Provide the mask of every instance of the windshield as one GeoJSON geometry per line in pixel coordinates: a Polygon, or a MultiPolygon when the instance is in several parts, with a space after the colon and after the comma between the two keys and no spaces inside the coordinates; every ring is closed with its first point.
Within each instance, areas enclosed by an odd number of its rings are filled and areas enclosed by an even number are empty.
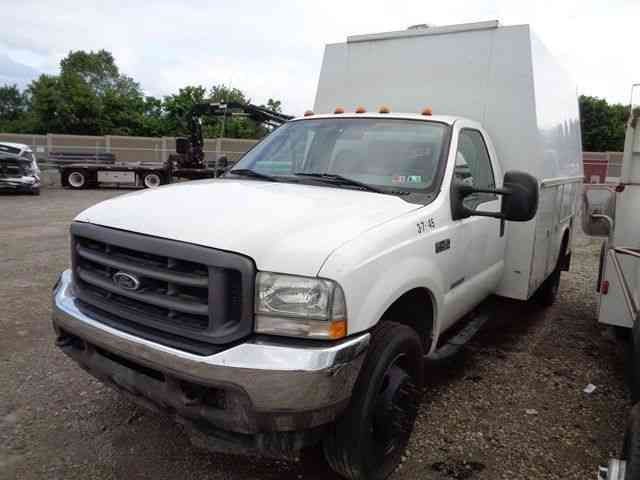
{"type": "Polygon", "coordinates": [[[447,126],[440,123],[417,120],[366,118],[325,118],[290,122],[282,126],[245,155],[233,169],[248,169],[278,178],[304,173],[317,173],[342,176],[368,185],[418,191],[432,188],[436,182],[438,167],[448,131],[447,126]]]}

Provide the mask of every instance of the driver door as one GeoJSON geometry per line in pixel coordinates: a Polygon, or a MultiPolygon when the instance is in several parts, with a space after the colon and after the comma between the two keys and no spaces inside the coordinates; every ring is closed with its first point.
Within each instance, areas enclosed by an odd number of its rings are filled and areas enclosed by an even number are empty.
{"type": "MultiPolygon", "coordinates": [[[[495,291],[501,278],[504,265],[505,242],[504,227],[499,219],[484,217],[473,216],[465,218],[452,218],[452,233],[459,262],[455,272],[455,278],[450,278],[449,291],[446,295],[451,312],[447,317],[450,324],[470,311],[489,295],[495,291]]],[[[482,129],[477,124],[456,122],[458,131],[452,182],[479,188],[495,189],[499,184],[501,172],[497,163],[493,147],[482,129]]],[[[485,211],[500,211],[500,197],[494,194],[478,193],[465,197],[465,206],[485,211]]]]}

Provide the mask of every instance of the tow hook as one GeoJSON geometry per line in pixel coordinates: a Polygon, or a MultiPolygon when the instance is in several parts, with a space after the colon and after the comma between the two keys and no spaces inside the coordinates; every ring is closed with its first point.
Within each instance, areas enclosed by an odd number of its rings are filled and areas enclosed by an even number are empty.
{"type": "Polygon", "coordinates": [[[609,460],[608,466],[600,466],[598,469],[598,480],[624,480],[626,471],[626,461],[613,458],[609,460]]]}

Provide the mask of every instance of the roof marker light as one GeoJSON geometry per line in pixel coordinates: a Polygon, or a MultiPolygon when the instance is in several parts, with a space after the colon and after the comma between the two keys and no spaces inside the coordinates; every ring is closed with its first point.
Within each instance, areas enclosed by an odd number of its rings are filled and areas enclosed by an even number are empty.
{"type": "Polygon", "coordinates": [[[429,105],[428,107],[425,107],[421,112],[421,114],[426,116],[430,116],[433,114],[432,109],[429,105]]]}
{"type": "Polygon", "coordinates": [[[306,117],[309,116],[313,116],[314,114],[315,113],[311,110],[307,110],[304,112],[304,116],[306,117]]]}
{"type": "Polygon", "coordinates": [[[366,113],[366,108],[365,110],[364,106],[357,106],[355,112],[355,113],[359,114],[364,113],[366,113]]]}
{"type": "Polygon", "coordinates": [[[345,111],[343,107],[339,106],[337,106],[334,111],[334,114],[343,114],[345,111]]]}
{"type": "Polygon", "coordinates": [[[379,107],[379,113],[382,114],[386,114],[390,113],[390,108],[387,106],[384,105],[379,107]]]}

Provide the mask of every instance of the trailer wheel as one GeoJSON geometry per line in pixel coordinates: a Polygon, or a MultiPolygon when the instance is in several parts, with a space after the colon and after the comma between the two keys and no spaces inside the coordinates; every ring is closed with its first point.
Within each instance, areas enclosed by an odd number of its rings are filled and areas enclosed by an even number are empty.
{"type": "Polygon", "coordinates": [[[146,173],[143,177],[143,183],[146,188],[154,188],[159,186],[163,184],[162,179],[160,175],[156,173],[146,173]]]}
{"type": "Polygon", "coordinates": [[[632,409],[629,418],[625,435],[622,457],[626,461],[625,480],[640,480],[640,404],[636,404],[632,409]]]}
{"type": "Polygon", "coordinates": [[[82,171],[78,170],[74,170],[67,173],[66,178],[67,183],[70,188],[77,189],[82,189],[87,187],[87,181],[86,174],[82,171]]]}
{"type": "Polygon", "coordinates": [[[343,415],[333,425],[324,440],[324,452],[326,460],[334,471],[351,480],[372,479],[380,480],[387,478],[397,467],[408,442],[416,419],[421,393],[424,370],[422,344],[418,335],[412,328],[393,322],[383,322],[374,332],[370,346],[354,388],[350,403],[343,415]]]}

